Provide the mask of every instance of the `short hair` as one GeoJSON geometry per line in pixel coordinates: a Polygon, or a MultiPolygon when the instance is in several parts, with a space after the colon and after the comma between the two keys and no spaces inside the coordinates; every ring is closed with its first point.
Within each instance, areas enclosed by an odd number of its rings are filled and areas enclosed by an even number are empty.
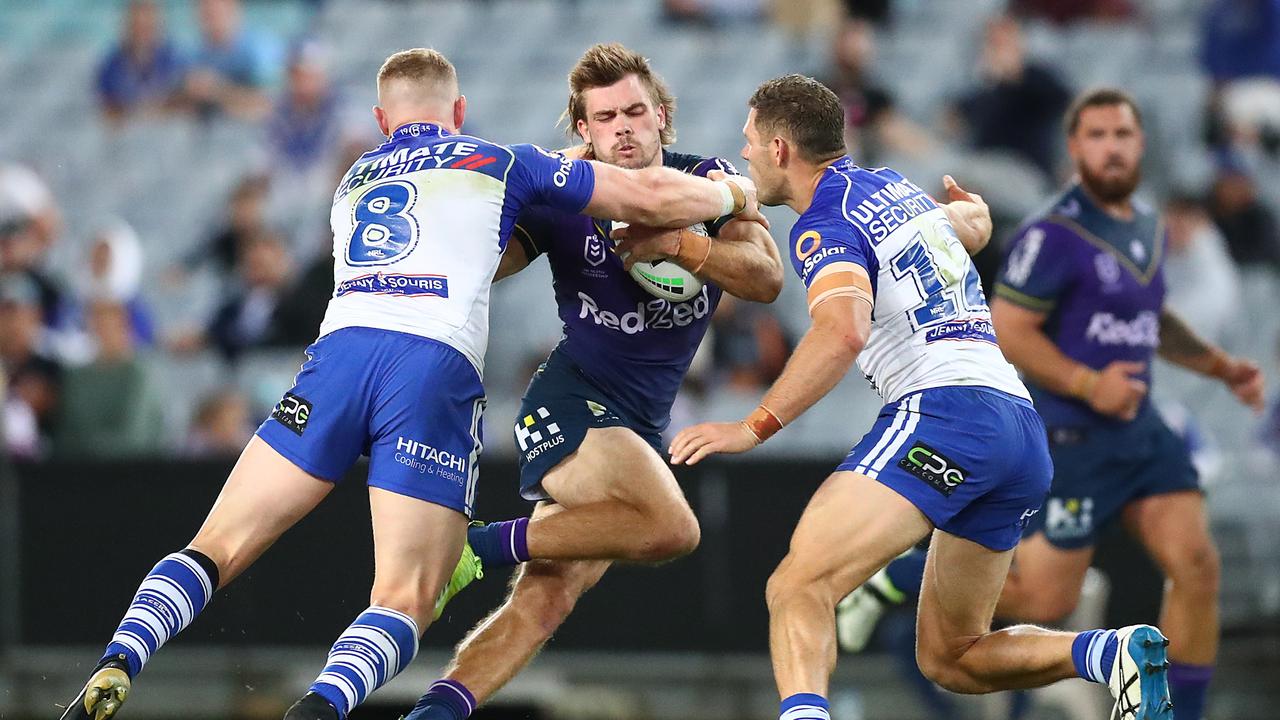
{"type": "Polygon", "coordinates": [[[767,133],[783,132],[794,142],[801,156],[809,161],[823,161],[845,153],[844,128],[844,110],[837,96],[827,87],[813,78],[797,74],[790,74],[762,83],[747,103],[756,111],[756,128],[767,133]]]}
{"type": "Polygon", "coordinates": [[[457,91],[457,73],[452,63],[441,52],[427,48],[415,48],[394,53],[385,60],[378,72],[377,83],[380,89],[386,81],[405,79],[442,86],[457,91]]]}
{"type": "Polygon", "coordinates": [[[1075,98],[1067,110],[1064,119],[1064,128],[1067,135],[1073,135],[1078,128],[1083,111],[1088,108],[1127,105],[1132,111],[1139,127],[1142,128],[1142,115],[1138,105],[1131,95],[1120,89],[1111,87],[1102,87],[1088,90],[1075,98]]]}
{"type": "Polygon", "coordinates": [[[653,104],[664,109],[666,126],[660,130],[659,138],[662,145],[671,145],[676,139],[674,120],[676,109],[676,99],[660,76],[653,71],[647,59],[618,43],[592,45],[569,71],[568,78],[570,92],[567,107],[563,116],[569,120],[567,130],[571,136],[575,133],[578,120],[586,120],[585,92],[591,89],[610,86],[622,80],[629,75],[636,75],[648,90],[653,104]]]}

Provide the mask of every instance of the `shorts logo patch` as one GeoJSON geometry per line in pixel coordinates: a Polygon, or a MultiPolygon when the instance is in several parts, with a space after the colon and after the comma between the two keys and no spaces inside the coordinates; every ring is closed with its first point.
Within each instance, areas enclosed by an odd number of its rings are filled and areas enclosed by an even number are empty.
{"type": "Polygon", "coordinates": [[[1045,508],[1046,513],[1044,522],[1046,535],[1051,539],[1069,539],[1087,537],[1093,531],[1093,521],[1092,512],[1094,504],[1092,497],[1076,498],[1061,498],[1053,497],[1048,499],[1045,508]]]}
{"type": "Polygon", "coordinates": [[[557,423],[551,422],[541,423],[548,420],[550,414],[545,407],[538,407],[535,413],[527,415],[515,424],[515,433],[518,444],[522,452],[529,452],[531,448],[535,449],[549,437],[549,443],[562,433],[557,423]]]}
{"type": "Polygon", "coordinates": [[[586,404],[591,413],[596,417],[601,417],[607,412],[607,408],[599,403],[587,399],[586,404]]]}
{"type": "Polygon", "coordinates": [[[307,426],[312,408],[312,402],[291,393],[286,393],[282,399],[277,403],[270,417],[276,420],[299,436],[303,434],[307,426]]]}
{"type": "Polygon", "coordinates": [[[967,472],[948,458],[922,442],[917,441],[898,463],[899,467],[927,483],[948,498],[966,480],[967,472]]]}

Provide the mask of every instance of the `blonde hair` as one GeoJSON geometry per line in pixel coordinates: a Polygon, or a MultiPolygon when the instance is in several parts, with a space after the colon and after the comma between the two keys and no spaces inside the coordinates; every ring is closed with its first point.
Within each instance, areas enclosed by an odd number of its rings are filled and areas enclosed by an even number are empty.
{"type": "Polygon", "coordinates": [[[440,52],[430,48],[415,48],[394,53],[386,59],[379,70],[377,77],[377,83],[380,90],[390,81],[404,79],[445,91],[449,94],[456,96],[458,92],[458,86],[456,70],[452,63],[440,52]]]}
{"type": "Polygon", "coordinates": [[[586,119],[585,91],[612,85],[633,74],[637,76],[646,87],[655,106],[660,106],[664,109],[666,124],[660,131],[659,138],[662,145],[670,145],[676,141],[674,122],[677,101],[660,76],[653,72],[646,58],[618,43],[595,44],[585,52],[568,74],[570,93],[567,108],[562,118],[568,118],[568,131],[571,136],[575,134],[578,121],[586,119]]]}

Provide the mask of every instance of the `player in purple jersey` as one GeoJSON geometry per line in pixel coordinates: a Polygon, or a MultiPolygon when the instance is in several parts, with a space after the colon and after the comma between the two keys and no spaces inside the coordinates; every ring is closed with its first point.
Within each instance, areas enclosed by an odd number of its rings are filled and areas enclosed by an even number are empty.
{"type": "Polygon", "coordinates": [[[1074,676],[1109,685],[1122,720],[1170,720],[1163,636],[1151,625],[1068,634],[1024,625],[991,632],[992,617],[1020,535],[1048,490],[1052,470],[1043,426],[1015,375],[996,348],[986,305],[967,258],[955,252],[949,226],[919,189],[891,170],[858,168],[843,152],[841,106],[833,93],[812,79],[793,75],[764,83],[751,98],[744,153],[764,204],[786,204],[801,214],[790,235],[793,266],[808,288],[813,324],[758,408],[741,422],[701,424],[681,431],[672,443],[672,463],[695,463],[713,453],[742,453],[761,443],[824,396],[857,360],[889,403],[872,429],[815,494],[798,523],[788,553],[769,580],[765,595],[770,613],[770,647],[781,703],[780,720],[829,720],[827,689],[836,658],[836,602],[899,554],[932,535],[917,619],[917,660],[924,675],[954,692],[977,693],[1042,686],[1074,676]]]}
{"type": "MultiPolygon", "coordinates": [[[[1255,363],[1235,358],[1202,339],[1166,307],[1162,266],[1166,238],[1156,209],[1133,196],[1139,182],[1144,140],[1140,114],[1132,99],[1119,90],[1100,89],[1079,97],[1067,116],[1067,142],[1077,175],[1073,184],[1019,230],[1001,271],[992,312],[1005,354],[1023,372],[1047,429],[1056,474],[1044,508],[1031,522],[997,607],[998,617],[1051,624],[1069,615],[1077,604],[1099,532],[1120,518],[1137,536],[1168,579],[1159,623],[1170,639],[1170,691],[1178,720],[1200,720],[1218,644],[1219,556],[1209,531],[1202,492],[1186,446],[1165,424],[1147,398],[1154,356],[1221,381],[1246,405],[1261,411],[1264,381],[1255,363]]],[[[920,558],[900,559],[841,604],[842,643],[852,650],[860,649],[882,607],[918,591],[920,558]]]]}
{"type": "MultiPolygon", "coordinates": [[[[321,331],[292,387],[249,443],[191,545],[164,558],[144,580],[89,681],[64,712],[64,720],[104,720],[115,715],[130,692],[131,681],[160,647],[192,622],[218,589],[240,574],[285,531],[320,503],[362,453],[370,455],[369,486],[376,552],[371,604],[337,640],[316,683],[287,713],[286,720],[342,720],[362,700],[412,662],[420,635],[450,596],[473,578],[474,555],[463,555],[481,445],[479,430],[484,397],[481,379],[491,282],[520,210],[535,204],[679,228],[729,214],[760,220],[752,184],[737,177],[718,183],[666,168],[624,169],[603,163],[569,159],[530,145],[503,146],[458,133],[467,111],[452,64],[438,52],[419,48],[391,55],[378,73],[377,123],[388,140],[361,157],[344,178],[335,196],[332,216],[336,285],[321,331]]],[[[127,498],[102,498],[105,533],[114,523],[144,520],[127,516],[127,498]]],[[[319,559],[316,572],[342,574],[319,559]]],[[[69,586],[76,569],[67,568],[69,586]]],[[[89,587],[81,594],[98,599],[89,587]]]]}
{"type": "MultiPolygon", "coordinates": [[[[508,600],[462,643],[443,680],[433,685],[409,718],[463,718],[517,674],[570,613],[578,597],[598,581],[612,561],[663,562],[691,552],[699,542],[699,525],[675,478],[658,451],[673,400],[723,291],[751,301],[771,302],[781,289],[783,273],[778,249],[762,223],[724,217],[705,223],[705,234],[682,230],[676,242],[631,242],[611,252],[610,221],[552,208],[531,208],[522,213],[496,277],[508,277],[545,253],[551,266],[564,337],[531,381],[516,422],[521,496],[539,502],[530,518],[472,528],[469,542],[488,568],[526,561],[517,572],[508,600]],[[654,297],[628,275],[631,262],[669,258],[705,282],[700,295],[681,303],[654,297]]],[[[567,113],[572,130],[586,145],[575,152],[615,166],[634,169],[668,167],[699,176],[737,174],[726,161],[671,152],[665,147],[675,140],[673,96],[645,58],[618,44],[590,47],[569,73],[571,92],[567,113]]]]}

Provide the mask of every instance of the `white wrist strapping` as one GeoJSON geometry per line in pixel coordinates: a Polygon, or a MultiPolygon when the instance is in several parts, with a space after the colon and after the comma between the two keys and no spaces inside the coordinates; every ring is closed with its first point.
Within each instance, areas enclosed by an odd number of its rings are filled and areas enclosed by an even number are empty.
{"type": "Polygon", "coordinates": [[[732,191],[727,181],[716,181],[722,193],[722,208],[719,217],[726,216],[732,214],[736,206],[736,202],[732,191]]]}

